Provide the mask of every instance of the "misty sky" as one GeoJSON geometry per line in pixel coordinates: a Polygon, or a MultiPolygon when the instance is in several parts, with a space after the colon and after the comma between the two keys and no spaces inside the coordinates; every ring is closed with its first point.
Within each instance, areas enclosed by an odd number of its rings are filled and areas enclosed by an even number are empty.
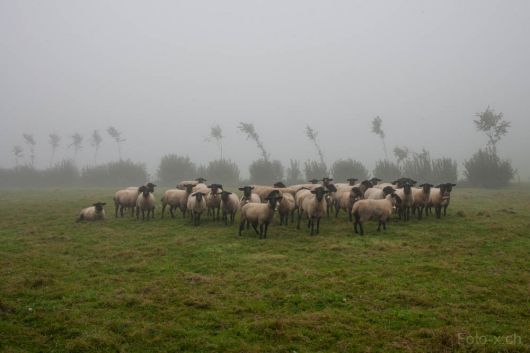
{"type": "MultiPolygon", "coordinates": [[[[450,156],[461,162],[486,143],[486,138],[474,130],[473,115],[489,106],[503,112],[513,126],[498,146],[499,154],[510,158],[525,180],[530,174],[530,69],[530,1],[141,1],[0,1],[0,167],[14,166],[13,145],[23,145],[22,133],[33,133],[38,142],[37,167],[47,166],[51,157],[48,134],[53,131],[64,137],[56,159],[73,157],[69,136],[78,131],[87,139],[94,129],[102,130],[105,138],[100,155],[100,162],[118,159],[116,148],[104,131],[111,124],[124,132],[124,157],[145,162],[153,173],[163,153],[184,153],[200,164],[219,157],[216,145],[204,141],[212,124],[219,123],[225,133],[224,154],[238,163],[245,177],[249,162],[258,157],[258,149],[235,128],[239,121],[253,122],[271,156],[287,164],[290,158],[304,160],[317,157],[314,149],[305,136],[304,127],[309,123],[318,133],[327,161],[352,157],[373,168],[376,160],[385,157],[379,138],[370,132],[370,120],[381,115],[389,149],[400,144],[415,150],[428,149],[433,157],[450,156]]],[[[78,158],[78,165],[91,164],[93,151],[87,140],[78,158]]]]}

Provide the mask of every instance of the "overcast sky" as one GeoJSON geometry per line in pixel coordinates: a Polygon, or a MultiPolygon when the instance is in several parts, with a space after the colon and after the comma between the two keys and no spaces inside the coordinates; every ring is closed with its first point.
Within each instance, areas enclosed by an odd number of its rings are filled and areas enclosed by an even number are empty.
{"type": "MultiPolygon", "coordinates": [[[[95,128],[103,132],[110,124],[124,132],[124,157],[143,162],[154,172],[163,153],[184,153],[200,164],[218,158],[216,145],[204,141],[212,124],[220,124],[225,134],[224,155],[236,161],[246,176],[248,163],[258,157],[258,149],[237,130],[238,121],[253,122],[272,158],[288,162],[290,158],[304,160],[315,157],[316,152],[305,136],[304,127],[309,123],[318,133],[327,161],[350,157],[364,162],[370,169],[384,154],[379,138],[370,132],[370,121],[376,116],[381,116],[389,148],[403,144],[413,150],[428,149],[433,157],[450,156],[461,163],[487,142],[485,137],[474,130],[473,115],[489,106],[503,113],[513,126],[498,147],[500,154],[511,159],[525,180],[530,174],[530,37],[530,1],[242,1],[18,1],[0,0],[0,167],[14,166],[13,145],[23,145],[22,133],[33,133],[37,141],[37,165],[44,168],[50,161],[49,133],[55,132],[64,137],[56,159],[73,157],[73,150],[67,146],[74,131],[88,137],[95,128]]],[[[100,161],[118,159],[116,148],[105,132],[100,161]]],[[[77,162],[80,166],[91,162],[93,150],[87,140],[77,162]]]]}

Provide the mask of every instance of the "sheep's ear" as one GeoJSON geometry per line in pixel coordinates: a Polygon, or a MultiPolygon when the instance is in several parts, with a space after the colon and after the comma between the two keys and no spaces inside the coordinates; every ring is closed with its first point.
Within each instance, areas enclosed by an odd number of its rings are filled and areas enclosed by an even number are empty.
{"type": "Polygon", "coordinates": [[[451,183],[451,186],[456,186],[458,184],[451,183]]]}
{"type": "Polygon", "coordinates": [[[316,191],[314,190],[309,191],[313,194],[316,194],[316,191]]]}
{"type": "Polygon", "coordinates": [[[255,187],[251,186],[253,187],[250,187],[251,190],[254,190],[255,187]]]}
{"type": "Polygon", "coordinates": [[[240,187],[239,189],[238,187],[238,190],[243,191],[246,189],[240,187]]]}
{"type": "Polygon", "coordinates": [[[104,202],[99,204],[103,206],[107,204],[104,202]]]}

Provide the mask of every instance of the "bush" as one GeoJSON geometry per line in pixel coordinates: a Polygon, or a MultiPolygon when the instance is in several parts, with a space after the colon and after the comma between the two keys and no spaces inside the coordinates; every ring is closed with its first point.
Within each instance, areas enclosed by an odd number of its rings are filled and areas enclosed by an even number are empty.
{"type": "Polygon", "coordinates": [[[124,187],[141,185],[146,182],[148,177],[145,165],[141,163],[135,163],[129,160],[124,161],[112,162],[96,166],[83,168],[81,175],[82,183],[89,186],[119,186],[124,187]]]}
{"type": "Polygon", "coordinates": [[[304,163],[304,170],[306,178],[306,180],[317,179],[321,179],[328,176],[328,172],[327,167],[324,163],[316,161],[309,161],[309,160],[304,163]]]}
{"type": "Polygon", "coordinates": [[[225,159],[218,159],[220,160],[211,161],[205,169],[204,167],[204,174],[198,174],[204,177],[209,181],[225,185],[235,186],[239,184],[240,175],[240,171],[237,165],[233,161],[225,159]]]}
{"type": "Polygon", "coordinates": [[[0,178],[4,187],[49,187],[72,186],[79,184],[79,172],[73,161],[66,161],[66,160],[55,164],[53,167],[43,170],[39,170],[29,166],[21,166],[10,169],[0,169],[0,178]]]}
{"type": "Polygon", "coordinates": [[[274,183],[283,179],[284,172],[283,167],[280,161],[276,160],[270,161],[264,159],[260,159],[255,161],[249,166],[250,182],[254,184],[271,185],[274,183]]]}
{"type": "Polygon", "coordinates": [[[333,177],[335,182],[342,182],[349,178],[353,177],[360,180],[364,180],[368,178],[368,171],[365,167],[361,162],[350,159],[343,160],[341,159],[334,163],[331,169],[331,173],[333,177]]]}
{"type": "Polygon", "coordinates": [[[303,179],[302,172],[300,166],[300,162],[295,160],[290,160],[290,165],[287,169],[286,174],[286,184],[289,185],[293,185],[303,183],[303,179]]]}
{"type": "Polygon", "coordinates": [[[398,165],[388,160],[381,160],[376,162],[375,168],[373,171],[373,175],[383,180],[384,181],[391,182],[401,177],[401,171],[398,165]]]}
{"type": "Polygon", "coordinates": [[[421,153],[415,153],[410,157],[403,162],[403,175],[407,177],[411,178],[417,181],[421,184],[423,182],[432,182],[433,177],[432,166],[431,160],[429,152],[424,149],[421,153]]]}
{"type": "Polygon", "coordinates": [[[157,173],[159,183],[166,185],[174,185],[180,181],[193,179],[197,177],[197,166],[191,161],[189,157],[179,156],[175,154],[170,154],[162,157],[160,163],[157,173]]]}
{"type": "Polygon", "coordinates": [[[441,158],[432,160],[432,176],[433,178],[432,183],[437,184],[449,182],[455,183],[458,179],[458,175],[457,162],[449,158],[441,158]]]}
{"type": "Polygon", "coordinates": [[[496,188],[506,186],[514,176],[514,170],[508,160],[501,160],[497,154],[494,151],[486,149],[486,150],[479,149],[472,157],[472,158],[464,163],[465,170],[464,173],[468,181],[471,185],[489,188],[496,188]]]}
{"type": "Polygon", "coordinates": [[[78,169],[74,162],[70,160],[63,160],[52,167],[42,171],[42,176],[47,186],[73,186],[80,183],[80,174],[78,169]]]}

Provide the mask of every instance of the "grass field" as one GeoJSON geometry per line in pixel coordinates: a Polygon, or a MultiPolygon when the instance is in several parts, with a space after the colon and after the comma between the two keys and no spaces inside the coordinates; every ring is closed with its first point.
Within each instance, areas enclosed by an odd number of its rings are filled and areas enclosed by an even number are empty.
{"type": "Polygon", "coordinates": [[[99,200],[111,203],[112,190],[1,190],[0,198],[0,352],[186,352],[530,352],[530,188],[525,186],[502,190],[454,189],[449,214],[445,219],[390,223],[387,232],[375,233],[376,223],[365,225],[365,237],[355,236],[346,216],[321,222],[321,235],[312,237],[290,225],[269,227],[269,239],[259,240],[250,230],[238,238],[236,226],[228,227],[208,221],[196,229],[180,218],[141,222],[128,218],[114,219],[111,207],[107,208],[109,219],[101,223],[74,223],[78,209],[99,200]]]}

